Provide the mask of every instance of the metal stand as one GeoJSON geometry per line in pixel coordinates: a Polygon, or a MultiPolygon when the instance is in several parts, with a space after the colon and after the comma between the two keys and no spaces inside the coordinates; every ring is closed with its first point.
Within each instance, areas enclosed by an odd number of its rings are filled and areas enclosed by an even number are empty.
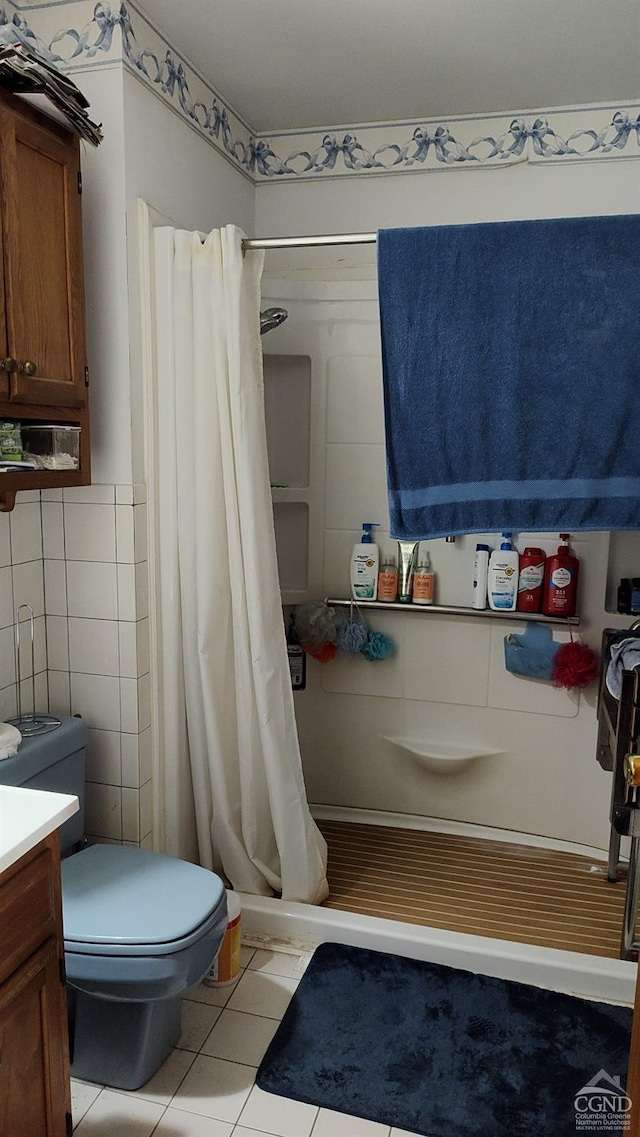
{"type": "MultiPolygon", "coordinates": [[[[625,867],[627,875],[620,957],[627,960],[638,960],[640,943],[635,936],[640,888],[640,807],[639,792],[633,781],[633,767],[638,755],[634,754],[640,740],[640,668],[622,672],[620,699],[616,701],[607,690],[604,671],[601,677],[598,704],[599,733],[598,738],[598,762],[613,773],[610,815],[611,829],[609,849],[607,878],[610,883],[617,883],[625,867]],[[628,868],[620,864],[620,848],[622,835],[631,838],[628,868]]],[[[605,639],[614,632],[605,633],[605,639]]]]}
{"type": "Polygon", "coordinates": [[[35,624],[33,608],[26,604],[22,604],[16,609],[14,628],[14,647],[16,682],[16,697],[17,717],[9,722],[19,729],[23,737],[30,737],[52,731],[61,725],[61,720],[54,716],[36,712],[36,697],[35,684],[36,680],[35,657],[35,624]],[[25,609],[28,613],[30,637],[31,673],[31,714],[23,714],[22,703],[22,688],[21,627],[21,613],[25,609]]]}

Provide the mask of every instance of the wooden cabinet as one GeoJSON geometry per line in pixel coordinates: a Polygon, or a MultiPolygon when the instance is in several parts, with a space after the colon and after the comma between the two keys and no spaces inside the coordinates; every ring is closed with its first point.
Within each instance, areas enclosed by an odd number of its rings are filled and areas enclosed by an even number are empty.
{"type": "Polygon", "coordinates": [[[12,508],[16,490],[87,484],[90,480],[87,392],[88,376],[85,347],[80,155],[78,137],[19,98],[0,91],[0,349],[0,420],[48,423],[71,423],[81,426],[80,470],[0,473],[0,509],[12,508]]]}
{"type": "Polygon", "coordinates": [[[57,836],[53,833],[0,876],[0,1075],[0,1133],[13,1137],[67,1137],[72,1128],[71,1117],[68,1044],[65,992],[59,857],[57,836]]]}

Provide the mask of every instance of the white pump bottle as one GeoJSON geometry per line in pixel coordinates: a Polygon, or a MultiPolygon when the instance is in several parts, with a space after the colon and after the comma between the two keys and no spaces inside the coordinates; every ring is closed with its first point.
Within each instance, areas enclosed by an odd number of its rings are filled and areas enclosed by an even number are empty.
{"type": "Polygon", "coordinates": [[[511,532],[504,532],[500,549],[493,551],[489,560],[487,596],[490,609],[498,611],[515,611],[517,602],[519,570],[519,553],[511,546],[511,532]]]}
{"type": "Polygon", "coordinates": [[[361,541],[353,545],[351,555],[350,570],[351,593],[354,600],[376,600],[377,586],[379,566],[379,548],[373,541],[371,533],[374,527],[378,527],[377,523],[363,523],[361,541]]]}

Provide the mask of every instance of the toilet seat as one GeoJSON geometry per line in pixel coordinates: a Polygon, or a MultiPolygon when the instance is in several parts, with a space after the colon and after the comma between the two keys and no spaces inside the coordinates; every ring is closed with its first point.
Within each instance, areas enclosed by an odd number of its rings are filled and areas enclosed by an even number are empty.
{"type": "Polygon", "coordinates": [[[163,854],[122,846],[94,845],[66,859],[62,866],[63,915],[65,950],[75,954],[106,956],[166,956],[186,949],[203,937],[211,927],[226,919],[226,894],[221,879],[208,870],[163,854]]]}

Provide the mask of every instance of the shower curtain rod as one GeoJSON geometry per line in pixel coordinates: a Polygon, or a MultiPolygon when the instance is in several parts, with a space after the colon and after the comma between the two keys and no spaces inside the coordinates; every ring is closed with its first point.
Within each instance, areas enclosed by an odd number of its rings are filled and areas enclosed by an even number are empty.
{"type": "Polygon", "coordinates": [[[319,246],[371,244],[376,242],[378,236],[374,233],[361,233],[359,234],[336,234],[313,236],[299,236],[284,238],[275,238],[243,239],[242,244],[243,252],[252,249],[272,249],[299,248],[319,246]]]}

